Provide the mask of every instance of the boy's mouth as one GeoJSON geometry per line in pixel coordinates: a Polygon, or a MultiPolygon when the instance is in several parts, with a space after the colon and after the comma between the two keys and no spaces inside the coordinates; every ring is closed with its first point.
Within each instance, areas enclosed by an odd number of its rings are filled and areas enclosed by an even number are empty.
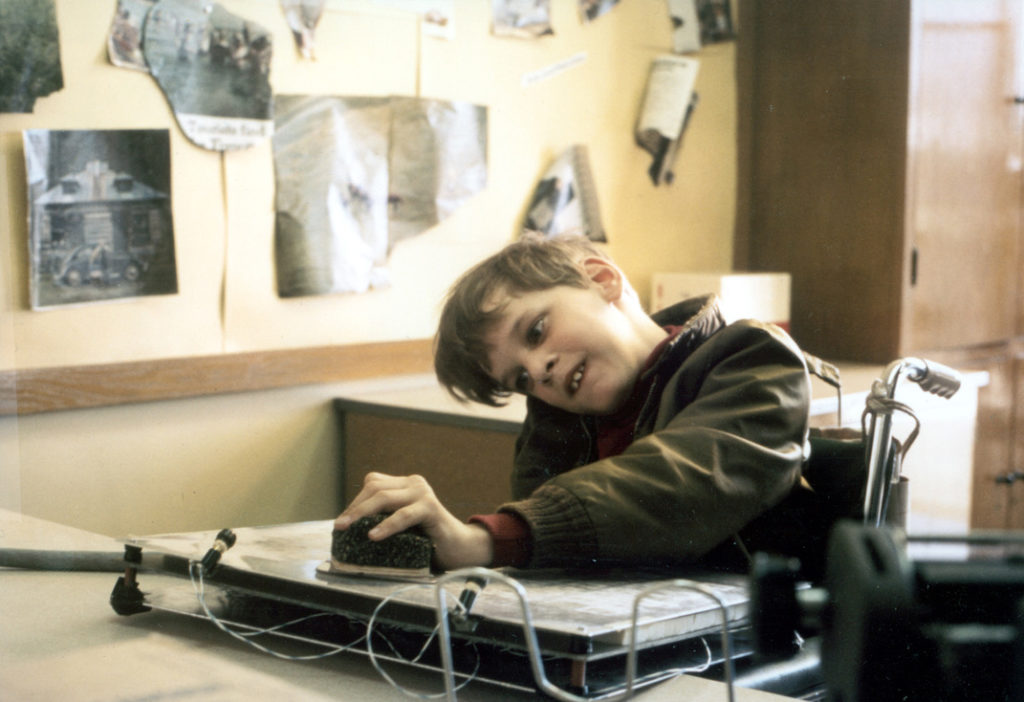
{"type": "Polygon", "coordinates": [[[584,361],[577,367],[570,377],[568,388],[570,393],[575,393],[579,388],[581,380],[583,376],[586,362],[584,361]]]}

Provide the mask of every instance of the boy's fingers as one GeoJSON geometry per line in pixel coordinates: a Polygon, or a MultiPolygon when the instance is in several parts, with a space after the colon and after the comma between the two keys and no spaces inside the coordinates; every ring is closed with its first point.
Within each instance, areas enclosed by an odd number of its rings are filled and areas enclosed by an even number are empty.
{"type": "Polygon", "coordinates": [[[368,537],[375,541],[385,539],[422,523],[425,515],[421,505],[414,503],[397,510],[368,532],[368,537]]]}
{"type": "Polygon", "coordinates": [[[396,520],[394,515],[383,521],[370,533],[370,537],[375,540],[386,537],[415,525],[422,520],[423,509],[409,510],[410,506],[418,502],[422,495],[416,483],[401,479],[384,481],[365,487],[340,516],[335,521],[335,528],[345,530],[353,523],[363,517],[385,512],[405,513],[396,520]]]}
{"type": "Polygon", "coordinates": [[[373,515],[383,511],[390,511],[386,495],[378,492],[353,501],[335,521],[335,528],[346,529],[361,518],[373,515]]]}
{"type": "Polygon", "coordinates": [[[356,508],[351,508],[341,515],[335,521],[335,528],[344,530],[363,517],[385,512],[394,512],[390,516],[383,520],[367,533],[368,537],[372,540],[381,540],[406,529],[418,523],[415,517],[410,514],[410,509],[402,503],[399,497],[392,495],[399,502],[392,502],[388,500],[388,496],[379,494],[373,498],[366,500],[356,508]]]}
{"type": "Polygon", "coordinates": [[[400,479],[386,474],[372,472],[364,476],[362,489],[351,501],[341,514],[337,517],[334,523],[334,528],[342,530],[346,529],[353,523],[362,517],[376,513],[376,511],[366,511],[364,503],[368,500],[400,479]]]}

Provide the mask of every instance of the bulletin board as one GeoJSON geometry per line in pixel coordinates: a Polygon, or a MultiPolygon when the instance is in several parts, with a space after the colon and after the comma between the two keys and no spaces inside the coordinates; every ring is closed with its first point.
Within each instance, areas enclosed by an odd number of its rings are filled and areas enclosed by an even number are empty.
{"type": "MultiPolygon", "coordinates": [[[[269,75],[275,94],[411,96],[470,102],[487,108],[487,185],[442,223],[393,247],[388,259],[392,285],[364,293],[280,298],[274,285],[274,164],[270,142],[223,153],[198,147],[183,135],[165,96],[148,74],[117,67],[108,62],[105,43],[118,0],[56,0],[64,88],[37,100],[31,113],[0,113],[0,311],[0,414],[16,414],[430,370],[431,339],[444,293],[461,272],[515,237],[530,191],[546,166],[570,144],[587,144],[612,253],[643,291],[648,271],[682,255],[689,265],[728,265],[732,206],[716,179],[701,177],[700,170],[720,172],[723,150],[701,155],[681,169],[679,179],[701,186],[654,189],[644,175],[650,158],[634,144],[633,129],[652,57],[672,50],[671,26],[663,0],[628,0],[593,22],[582,21],[577,2],[552,1],[553,34],[529,40],[494,36],[490,2],[454,0],[450,37],[431,36],[422,15],[372,0],[328,0],[316,33],[316,60],[301,56],[277,0],[220,0],[219,5],[268,29],[274,46],[269,75]],[[178,276],[177,293],[65,308],[31,310],[28,297],[26,176],[21,131],[28,129],[169,129],[171,184],[178,276]],[[680,209],[696,209],[712,210],[680,232],[680,209]],[[668,257],[649,262],[643,250],[673,241],[668,257]],[[699,242],[683,255],[677,241],[690,237],[699,242]]],[[[701,80],[731,82],[731,47],[712,47],[701,80]]],[[[734,133],[710,120],[706,126],[729,155],[734,133]]],[[[712,111],[717,98],[731,108],[733,94],[728,90],[702,98],[712,111]]],[[[691,140],[705,140],[695,119],[691,140]]],[[[730,186],[733,172],[726,168],[724,184],[730,186]]]]}

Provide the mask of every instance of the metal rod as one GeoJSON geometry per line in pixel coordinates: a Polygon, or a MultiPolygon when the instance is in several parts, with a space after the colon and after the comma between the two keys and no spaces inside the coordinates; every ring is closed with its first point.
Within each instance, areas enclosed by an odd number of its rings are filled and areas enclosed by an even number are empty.
{"type": "Polygon", "coordinates": [[[630,640],[626,660],[626,688],[620,692],[598,697],[582,697],[565,691],[550,682],[546,675],[525,589],[519,582],[497,571],[478,567],[472,567],[453,571],[439,577],[434,584],[436,594],[438,626],[448,699],[455,702],[454,671],[451,654],[451,641],[445,597],[444,584],[451,581],[478,578],[498,582],[512,589],[520,604],[524,637],[527,644],[528,657],[536,686],[544,693],[563,702],[615,702],[631,697],[635,686],[638,638],[637,634],[640,602],[649,595],[660,590],[671,588],[685,588],[701,593],[713,600],[721,613],[722,628],[721,632],[723,653],[729,702],[734,702],[733,674],[728,626],[729,620],[728,607],[718,595],[701,583],[687,580],[674,580],[656,584],[638,593],[633,602],[630,640]]]}

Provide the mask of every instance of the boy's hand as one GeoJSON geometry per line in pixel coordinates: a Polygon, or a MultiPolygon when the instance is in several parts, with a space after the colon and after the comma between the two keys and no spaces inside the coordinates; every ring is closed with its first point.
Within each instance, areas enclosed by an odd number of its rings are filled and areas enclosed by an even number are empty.
{"type": "Polygon", "coordinates": [[[335,521],[334,528],[343,530],[362,517],[384,512],[394,513],[369,532],[369,539],[379,541],[417,525],[424,531],[434,544],[436,565],[446,571],[471,566],[489,566],[493,559],[493,546],[490,535],[483,527],[462,522],[453,515],[442,505],[425,479],[418,475],[394,476],[371,472],[364,477],[363,488],[335,521]]]}

